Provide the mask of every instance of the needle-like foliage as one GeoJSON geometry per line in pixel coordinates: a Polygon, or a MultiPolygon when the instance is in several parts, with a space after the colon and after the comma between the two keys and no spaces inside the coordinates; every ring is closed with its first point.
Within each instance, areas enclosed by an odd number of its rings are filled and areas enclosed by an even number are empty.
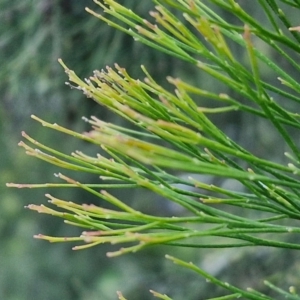
{"type": "MultiPolygon", "coordinates": [[[[91,127],[90,132],[78,133],[57,124],[51,124],[35,116],[31,117],[44,126],[96,145],[102,148],[101,153],[92,156],[76,151],[70,155],[58,151],[37,141],[23,131],[24,142],[20,142],[26,153],[64,169],[94,174],[99,180],[98,185],[80,182],[61,173],[55,175],[65,183],[27,184],[7,184],[16,187],[73,187],[83,189],[110,204],[109,209],[93,204],[79,204],[63,200],[47,194],[50,205],[28,205],[28,209],[62,218],[68,224],[85,229],[79,237],[55,237],[39,234],[34,237],[52,242],[82,242],[72,249],[78,250],[106,243],[123,245],[118,249],[106,254],[110,257],[138,251],[150,246],[162,244],[177,247],[210,248],[251,247],[264,246],[300,250],[300,245],[296,237],[300,232],[297,222],[300,218],[299,166],[300,152],[295,133],[300,127],[299,116],[296,109],[300,100],[299,65],[298,61],[300,50],[300,27],[289,18],[289,12],[300,13],[300,0],[274,1],[253,1],[269,21],[267,25],[251,17],[250,13],[236,1],[212,0],[208,1],[156,0],[155,10],[150,12],[151,18],[147,20],[113,0],[96,1],[104,13],[99,14],[87,8],[86,10],[109,25],[130,35],[136,40],[194,66],[197,70],[214,77],[217,89],[206,89],[205,82],[196,83],[171,77],[166,78],[171,88],[165,88],[142,66],[145,80],[135,79],[117,64],[100,71],[96,70],[90,78],[83,80],[59,60],[69,78],[69,86],[78,90],[88,97],[127,120],[132,125],[126,128],[99,120],[96,116],[84,119],[91,127]],[[230,137],[212,121],[216,115],[220,117],[232,112],[249,114],[258,120],[264,120],[273,126],[286,153],[277,153],[278,160],[274,161],[265,155],[257,155],[230,137]],[[142,212],[106,190],[121,188],[141,188],[149,190],[172,202],[174,206],[181,208],[176,215],[166,212],[157,215],[142,212]],[[201,175],[208,175],[232,180],[240,185],[242,189],[233,189],[207,183],[201,175]],[[216,12],[221,9],[231,14],[230,22],[216,12]],[[212,103],[207,107],[203,103],[212,103]]],[[[266,295],[250,289],[244,290],[217,279],[195,265],[167,255],[168,259],[201,275],[209,281],[226,289],[230,294],[216,299],[272,299],[266,295]]],[[[266,282],[267,286],[282,294],[288,299],[300,299],[293,288],[286,292],[266,282]]],[[[161,299],[172,299],[167,296],[152,291],[154,296],[161,299]]],[[[126,299],[120,292],[119,299],[126,299]]]]}

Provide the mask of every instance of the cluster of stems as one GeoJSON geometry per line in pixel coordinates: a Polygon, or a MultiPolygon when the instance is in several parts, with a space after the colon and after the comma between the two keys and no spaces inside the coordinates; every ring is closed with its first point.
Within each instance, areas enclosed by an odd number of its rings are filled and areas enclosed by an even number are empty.
{"type": "MultiPolygon", "coordinates": [[[[51,124],[32,115],[32,118],[46,127],[99,146],[107,155],[89,156],[78,150],[69,155],[42,144],[23,132],[24,142],[19,142],[27,154],[55,165],[75,172],[72,178],[59,173],[55,175],[64,183],[26,184],[8,184],[8,186],[35,188],[65,187],[80,188],[109,203],[112,208],[108,209],[92,204],[77,204],[46,194],[51,206],[39,205],[28,205],[28,209],[62,218],[68,224],[80,227],[84,230],[78,237],[55,237],[39,234],[34,237],[52,242],[82,242],[73,248],[77,250],[106,243],[121,244],[120,249],[106,254],[112,256],[138,251],[146,247],[162,244],[176,247],[217,248],[265,246],[294,249],[300,249],[300,245],[289,237],[300,234],[300,229],[293,220],[300,220],[300,197],[298,176],[300,172],[300,150],[290,131],[300,129],[299,115],[275,99],[283,98],[294,107],[300,100],[300,82],[290,74],[299,74],[300,67],[296,57],[300,50],[299,24],[292,24],[277,2],[284,4],[300,11],[300,2],[295,0],[277,1],[256,1],[269,20],[268,26],[254,19],[236,1],[212,0],[207,4],[203,1],[157,0],[155,10],[150,12],[153,22],[145,19],[113,0],[96,1],[106,15],[86,10],[108,24],[132,36],[135,40],[180,59],[212,77],[226,87],[225,92],[217,93],[173,77],[166,78],[172,87],[171,91],[161,87],[142,65],[145,80],[134,79],[119,64],[94,73],[90,78],[82,80],[59,59],[69,78],[68,85],[132,123],[131,128],[125,128],[100,120],[96,117],[82,118],[92,126],[90,132],[78,133],[57,124],[51,124]],[[210,114],[225,114],[231,111],[241,111],[266,120],[272,124],[288,152],[278,154],[284,163],[271,161],[267,158],[256,156],[230,138],[211,121],[210,114]],[[135,209],[125,201],[114,196],[107,190],[137,188],[149,190],[183,208],[178,215],[151,215],[135,209]],[[203,182],[199,178],[199,174],[231,179],[243,186],[243,190],[233,190],[203,182]],[[93,173],[99,180],[99,184],[91,184],[75,180],[77,172],[93,173]],[[215,12],[213,5],[231,13],[236,22],[230,23],[215,12]],[[270,51],[277,52],[289,66],[287,70],[269,56],[270,51]],[[203,107],[196,103],[195,98],[213,101],[212,107],[203,107]],[[247,57],[246,61],[231,48],[235,43],[247,57]],[[256,46],[257,39],[263,42],[268,50],[267,54],[256,46]],[[267,69],[272,78],[265,80],[261,75],[261,68],[267,69]],[[189,174],[185,178],[177,174],[189,174]],[[230,210],[234,206],[240,210],[230,210]]],[[[200,274],[210,281],[233,293],[218,299],[242,297],[248,299],[272,299],[254,290],[244,291],[216,279],[194,265],[167,255],[170,260],[200,274]]],[[[266,282],[269,287],[278,291],[290,299],[299,299],[292,288],[287,293],[266,282]]],[[[172,299],[153,291],[154,296],[163,299],[172,299]]],[[[125,299],[120,292],[119,299],[125,299]]]]}

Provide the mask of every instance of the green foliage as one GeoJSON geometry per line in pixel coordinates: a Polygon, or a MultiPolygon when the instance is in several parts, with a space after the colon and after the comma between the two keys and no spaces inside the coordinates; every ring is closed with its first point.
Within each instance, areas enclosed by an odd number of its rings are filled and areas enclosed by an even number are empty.
{"type": "MultiPolygon", "coordinates": [[[[53,1],[43,0],[25,0],[21,2],[4,0],[0,4],[0,45],[1,55],[0,88],[2,92],[1,110],[3,110],[3,122],[14,118],[14,129],[19,129],[19,124],[25,125],[29,115],[33,113],[46,115],[50,118],[54,115],[69,124],[74,122],[82,113],[90,115],[91,104],[80,104],[80,111],[78,107],[80,102],[80,94],[68,91],[63,85],[65,78],[57,62],[57,58],[68,53],[64,60],[74,67],[81,76],[86,76],[95,68],[99,68],[106,64],[112,64],[117,61],[120,54],[120,49],[126,53],[132,51],[141,53],[135,61],[139,63],[150,61],[159,62],[160,56],[148,51],[140,51],[139,47],[134,47],[134,41],[115,30],[98,22],[97,18],[91,18],[84,10],[87,1],[79,1],[57,0],[53,1]]],[[[127,68],[134,72],[139,67],[132,64],[130,58],[123,55],[122,61],[127,68]]],[[[145,13],[151,8],[151,2],[141,5],[137,5],[138,13],[145,13]]],[[[164,57],[160,64],[168,68],[164,57]]],[[[128,6],[132,6],[132,1],[122,1],[128,6]]],[[[163,74],[168,74],[167,71],[159,70],[163,74]]]]}
{"type": "MultiPolygon", "coordinates": [[[[55,175],[65,183],[27,184],[7,184],[11,186],[35,188],[46,187],[71,187],[83,189],[107,203],[102,206],[69,202],[47,194],[51,206],[30,204],[28,209],[62,218],[66,223],[85,229],[79,237],[54,237],[40,234],[35,237],[53,242],[82,242],[73,248],[77,250],[103,244],[122,244],[122,248],[106,253],[110,257],[138,251],[154,245],[167,245],[176,248],[221,248],[265,246],[298,250],[300,246],[296,239],[300,229],[296,222],[300,217],[299,185],[298,181],[300,152],[295,133],[300,126],[299,117],[295,110],[299,101],[300,85],[296,79],[300,69],[297,59],[300,48],[299,29],[287,15],[291,9],[300,10],[300,1],[257,1],[256,6],[263,10],[270,23],[263,25],[235,1],[212,0],[206,1],[157,0],[155,10],[149,14],[155,19],[153,24],[130,9],[112,0],[104,0],[105,4],[95,1],[106,14],[100,15],[89,9],[86,10],[108,24],[130,35],[136,40],[176,58],[214,78],[216,88],[207,89],[205,82],[196,84],[178,78],[166,77],[171,89],[158,84],[143,65],[142,70],[146,77],[144,81],[131,77],[128,72],[117,64],[104,70],[94,72],[89,79],[83,80],[67,67],[63,60],[59,61],[69,77],[69,85],[128,121],[128,128],[105,122],[95,117],[83,119],[93,127],[91,131],[81,134],[56,124],[52,124],[33,116],[35,120],[47,127],[101,147],[101,153],[91,156],[78,151],[68,155],[38,142],[23,132],[23,137],[30,143],[20,142],[28,154],[64,169],[92,174],[101,179],[100,183],[93,184],[85,183],[60,173],[55,175]],[[252,115],[255,120],[269,123],[280,137],[285,153],[278,153],[279,159],[275,161],[264,155],[260,156],[237,142],[216,125],[213,119],[236,111],[252,115]],[[177,214],[168,211],[155,214],[146,213],[112,195],[107,189],[138,188],[150,191],[169,201],[177,210],[177,214]],[[242,188],[235,188],[209,184],[202,180],[202,174],[231,180],[242,188]],[[227,11],[232,15],[230,22],[217,13],[219,9],[227,11]],[[281,60],[271,58],[273,51],[281,60]],[[209,100],[209,106],[198,105],[209,100]]],[[[231,294],[213,299],[230,299],[240,297],[247,299],[273,299],[267,295],[251,289],[246,290],[221,281],[195,265],[167,255],[168,259],[199,274],[211,282],[227,290],[231,294]]],[[[292,286],[288,293],[266,281],[268,287],[290,299],[300,299],[292,286]]],[[[163,299],[172,299],[153,291],[154,296],[163,299]]],[[[119,299],[125,299],[120,292],[119,299]]]]}

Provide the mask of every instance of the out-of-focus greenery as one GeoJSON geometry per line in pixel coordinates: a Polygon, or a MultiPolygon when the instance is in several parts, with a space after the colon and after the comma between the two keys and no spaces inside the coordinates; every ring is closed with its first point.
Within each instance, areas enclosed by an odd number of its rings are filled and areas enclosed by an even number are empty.
{"type": "MultiPolygon", "coordinates": [[[[2,95],[0,112],[1,126],[1,182],[45,182],[52,181],[52,175],[58,169],[47,165],[25,160],[24,156],[13,146],[21,129],[28,131],[37,139],[44,142],[54,140],[62,152],[69,152],[78,148],[90,151],[85,144],[79,144],[63,135],[57,143],[57,135],[44,136],[44,131],[36,132],[38,128],[31,128],[27,121],[30,114],[36,114],[54,122],[59,119],[59,123],[77,130],[83,130],[83,124],[78,121],[82,115],[96,114],[98,118],[107,119],[111,116],[100,107],[80,101],[80,93],[73,92],[64,87],[65,76],[56,62],[58,57],[63,57],[65,62],[82,77],[87,76],[94,69],[117,62],[128,69],[132,76],[139,77],[139,68],[140,62],[147,66],[150,73],[161,79],[170,73],[174,76],[191,77],[193,82],[202,81],[191,69],[180,69],[181,65],[175,64],[173,60],[159,53],[150,51],[127,36],[113,30],[87,15],[84,11],[84,5],[93,8],[92,2],[88,4],[84,1],[24,1],[20,4],[16,1],[1,1],[0,14],[0,44],[3,62],[1,62],[1,87],[2,95]]],[[[62,236],[72,235],[74,231],[49,218],[48,223],[33,214],[22,210],[22,206],[31,203],[40,203],[44,197],[42,191],[16,190],[1,189],[0,231],[1,239],[0,297],[4,299],[115,299],[113,292],[117,285],[129,299],[148,299],[146,290],[150,288],[157,290],[169,292],[168,287],[172,287],[174,293],[183,299],[198,299],[205,288],[187,272],[175,273],[179,270],[163,261],[159,258],[169,249],[149,250],[135,257],[129,256],[108,262],[105,257],[106,248],[89,250],[85,252],[71,253],[67,244],[53,247],[31,239],[32,233],[41,232],[62,236]]],[[[267,135],[259,135],[255,146],[238,134],[239,130],[247,136],[251,136],[246,119],[231,120],[225,119],[228,129],[253,148],[264,146],[273,152],[274,148],[266,143],[266,136],[271,144],[277,140],[267,135]],[[244,123],[245,127],[230,129],[230,126],[244,123]]],[[[251,264],[258,266],[246,279],[251,281],[262,273],[262,279],[269,271],[260,268],[267,256],[282,257],[282,254],[266,250],[259,253],[251,264]]],[[[227,262],[231,260],[233,264],[246,263],[245,270],[247,269],[247,261],[236,256],[236,252],[224,251],[224,255],[220,258],[219,269],[214,272],[219,274],[228,268],[227,262]]],[[[86,192],[59,190],[59,197],[80,202],[88,202],[86,192]]],[[[134,11],[142,15],[147,15],[153,4],[149,2],[128,1],[123,1],[127,7],[134,7],[134,11]]],[[[196,260],[208,264],[209,259],[215,261],[217,257],[203,250],[196,255],[196,260]]],[[[150,210],[161,202],[153,203],[153,196],[146,193],[141,196],[150,210]]],[[[252,1],[246,5],[257,18],[266,18],[252,1]]],[[[195,253],[185,249],[182,253],[187,259],[195,259],[195,253]]],[[[214,84],[205,77],[207,86],[214,84]]],[[[136,193],[136,201],[140,201],[141,195],[136,193]]],[[[254,129],[260,132],[259,123],[254,129]]],[[[289,15],[293,18],[293,9],[289,15]]],[[[283,264],[282,268],[290,267],[283,264]]]]}

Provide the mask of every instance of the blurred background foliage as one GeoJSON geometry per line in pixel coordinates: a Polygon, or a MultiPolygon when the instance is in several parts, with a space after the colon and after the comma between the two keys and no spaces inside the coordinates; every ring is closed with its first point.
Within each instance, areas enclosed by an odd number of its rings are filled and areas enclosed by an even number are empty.
{"type": "MultiPolygon", "coordinates": [[[[115,290],[120,289],[128,299],[154,299],[148,292],[149,288],[172,295],[176,299],[200,299],[217,294],[215,288],[188,271],[180,269],[164,259],[164,255],[170,251],[167,247],[149,249],[140,253],[107,260],[104,246],[74,253],[68,244],[52,245],[32,238],[33,234],[42,233],[59,236],[70,235],[74,229],[53,218],[38,215],[22,208],[29,203],[44,203],[44,194],[49,191],[6,189],[5,182],[40,183],[55,181],[53,173],[58,172],[57,168],[27,157],[16,145],[20,138],[20,131],[24,130],[45,144],[55,144],[59,150],[69,153],[74,150],[92,151],[86,144],[44,129],[29,119],[31,114],[35,114],[50,122],[56,122],[78,131],[86,130],[81,117],[95,114],[98,118],[118,123],[122,121],[76,92],[65,86],[66,76],[56,60],[60,57],[81,77],[88,77],[94,69],[101,69],[116,62],[126,68],[133,77],[141,77],[140,65],[144,64],[152,75],[164,85],[166,75],[181,77],[189,82],[203,84],[204,79],[206,87],[216,83],[185,64],[136,42],[131,38],[107,26],[85,12],[85,6],[100,11],[92,1],[51,0],[0,0],[0,88],[1,92],[0,113],[0,141],[1,145],[0,160],[0,192],[1,198],[0,221],[0,299],[73,299],[117,299],[115,290]]],[[[209,250],[173,249],[171,253],[193,261],[224,280],[247,287],[259,288],[264,277],[285,288],[287,283],[296,285],[300,270],[295,252],[286,251],[284,257],[280,250],[262,249],[257,253],[250,249],[239,252],[235,250],[222,250],[222,254],[209,250]],[[274,267],[284,270],[294,267],[283,282],[282,276],[274,276],[274,267]]],[[[229,113],[216,123],[236,140],[243,143],[249,150],[264,154],[271,159],[278,153],[278,146],[274,147],[279,137],[272,135],[264,123],[254,125],[249,117],[242,114],[229,113]]],[[[166,209],[155,196],[137,191],[126,191],[126,197],[149,210],[166,209]]],[[[88,194],[77,189],[50,191],[57,197],[78,202],[94,202],[88,194]]],[[[153,6],[152,1],[138,1],[120,0],[145,18],[153,6]]],[[[240,1],[258,20],[264,20],[265,16],[255,1],[240,1]]],[[[93,182],[98,179],[87,175],[85,181],[93,182]]]]}

